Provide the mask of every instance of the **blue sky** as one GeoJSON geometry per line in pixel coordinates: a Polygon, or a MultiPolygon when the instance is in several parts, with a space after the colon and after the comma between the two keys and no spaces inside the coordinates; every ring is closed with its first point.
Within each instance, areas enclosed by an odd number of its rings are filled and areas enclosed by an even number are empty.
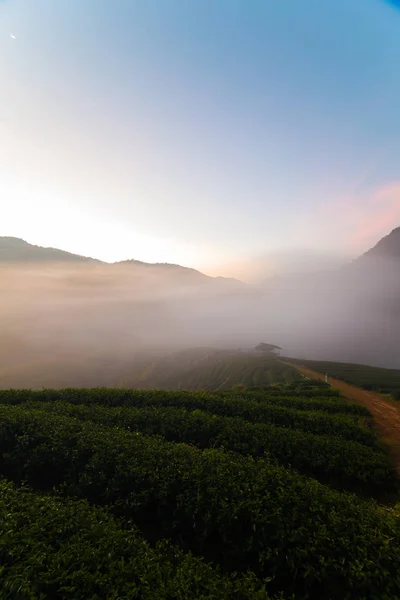
{"type": "Polygon", "coordinates": [[[0,6],[0,198],[2,213],[0,235],[16,235],[34,243],[55,246],[109,260],[131,257],[143,260],[177,262],[221,274],[247,275],[257,265],[272,272],[300,257],[331,261],[358,255],[400,223],[400,11],[397,3],[380,0],[190,0],[2,0],[0,6]]]}

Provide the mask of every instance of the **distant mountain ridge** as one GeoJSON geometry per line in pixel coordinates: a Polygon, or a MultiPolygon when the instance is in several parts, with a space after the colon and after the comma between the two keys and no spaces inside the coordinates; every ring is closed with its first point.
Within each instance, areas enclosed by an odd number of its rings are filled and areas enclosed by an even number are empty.
{"type": "Polygon", "coordinates": [[[76,254],[50,247],[44,247],[31,244],[20,238],[12,237],[0,236],[0,264],[5,262],[16,263],[49,263],[54,262],[88,264],[110,266],[129,266],[154,270],[158,269],[162,271],[166,274],[171,273],[182,275],[187,277],[190,276],[199,280],[218,280],[243,283],[233,278],[217,277],[209,276],[193,268],[181,266],[182,265],[167,263],[148,263],[133,259],[109,263],[96,259],[76,254]]]}
{"type": "MultiPolygon", "coordinates": [[[[50,247],[44,247],[31,244],[20,238],[4,236],[0,238],[0,263],[9,261],[14,263],[23,262],[31,263],[38,262],[88,263],[93,265],[116,266],[129,266],[154,270],[159,269],[165,272],[177,273],[188,276],[190,275],[205,280],[222,280],[243,283],[234,278],[211,277],[193,268],[181,266],[182,265],[161,262],[157,263],[149,263],[135,259],[131,259],[109,263],[89,257],[50,247]]],[[[359,265],[366,265],[386,259],[400,259],[400,227],[397,227],[384,237],[374,246],[350,263],[341,267],[346,270],[350,267],[355,267],[359,265]]]]}
{"type": "Polygon", "coordinates": [[[78,255],[65,251],[53,248],[44,247],[33,245],[19,238],[11,237],[0,237],[0,262],[4,262],[8,261],[13,262],[57,261],[68,262],[86,262],[101,263],[101,261],[87,257],[78,255]]]}

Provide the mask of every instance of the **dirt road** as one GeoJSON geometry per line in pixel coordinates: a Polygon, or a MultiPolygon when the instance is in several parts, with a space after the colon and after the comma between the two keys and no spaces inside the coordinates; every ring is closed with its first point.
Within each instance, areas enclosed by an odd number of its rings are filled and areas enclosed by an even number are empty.
{"type": "MultiPolygon", "coordinates": [[[[400,476],[400,401],[398,406],[392,404],[376,393],[367,391],[352,385],[347,384],[337,379],[329,378],[330,385],[340,390],[345,397],[365,406],[369,409],[374,418],[377,427],[381,435],[383,441],[386,443],[396,465],[397,470],[400,476]]],[[[306,376],[311,378],[324,380],[324,374],[319,373],[302,366],[292,364],[293,367],[297,369],[306,376]]]]}

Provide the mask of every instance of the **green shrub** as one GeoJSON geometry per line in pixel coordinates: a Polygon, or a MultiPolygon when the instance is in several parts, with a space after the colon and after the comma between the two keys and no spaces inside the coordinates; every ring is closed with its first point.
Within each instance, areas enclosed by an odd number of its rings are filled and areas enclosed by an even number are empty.
{"type": "Polygon", "coordinates": [[[348,488],[374,494],[386,490],[395,490],[397,483],[396,473],[386,453],[340,437],[319,435],[263,423],[252,423],[238,417],[222,417],[199,410],[188,411],[184,408],[151,406],[142,408],[126,407],[108,407],[97,405],[76,405],[63,402],[31,403],[30,408],[60,415],[75,417],[83,421],[88,421],[140,431],[147,434],[160,434],[170,441],[192,444],[200,448],[221,447],[239,453],[259,457],[267,453],[283,464],[293,467],[304,473],[341,488],[348,488]]]}
{"type": "Polygon", "coordinates": [[[192,556],[165,542],[150,547],[135,526],[123,527],[104,509],[91,507],[87,502],[67,499],[63,500],[37,495],[26,489],[16,490],[10,483],[3,480],[0,484],[0,576],[1,596],[3,600],[47,599],[78,600],[123,599],[160,600],[166,599],[195,600],[234,599],[241,600],[268,600],[264,584],[250,573],[240,576],[225,576],[202,560],[192,556]]]}
{"type": "Polygon", "coordinates": [[[264,392],[256,392],[248,393],[247,390],[241,393],[235,392],[230,394],[229,398],[239,398],[253,400],[267,404],[291,408],[298,410],[308,410],[326,412],[333,414],[346,414],[359,416],[370,417],[372,413],[365,407],[360,405],[336,398],[326,397],[315,397],[311,398],[300,396],[272,395],[267,394],[264,392]]]}
{"type": "Polygon", "coordinates": [[[318,434],[339,436],[345,439],[355,441],[371,446],[376,446],[376,437],[373,431],[359,425],[357,415],[337,414],[328,414],[318,411],[308,411],[271,405],[265,402],[259,402],[245,398],[226,397],[209,394],[182,392],[115,390],[101,389],[85,389],[45,390],[38,392],[34,392],[27,390],[16,390],[0,394],[0,402],[7,404],[23,403],[29,400],[50,401],[64,400],[68,402],[80,404],[100,404],[112,406],[173,406],[185,408],[190,411],[199,409],[223,416],[240,417],[252,422],[271,423],[285,427],[318,434]]]}
{"type": "Polygon", "coordinates": [[[72,418],[59,417],[19,407],[3,407],[1,411],[0,432],[1,468],[4,474],[17,480],[26,480],[34,486],[50,489],[54,486],[65,494],[89,499],[94,504],[110,504],[117,515],[133,519],[147,535],[171,538],[185,550],[190,550],[231,570],[250,569],[260,577],[272,577],[270,590],[284,590],[287,595],[294,594],[296,598],[358,599],[363,598],[397,598],[400,594],[400,530],[397,514],[349,494],[340,493],[265,459],[259,460],[215,449],[202,451],[184,444],[170,443],[158,437],[126,432],[118,428],[82,422],[72,418]]]}

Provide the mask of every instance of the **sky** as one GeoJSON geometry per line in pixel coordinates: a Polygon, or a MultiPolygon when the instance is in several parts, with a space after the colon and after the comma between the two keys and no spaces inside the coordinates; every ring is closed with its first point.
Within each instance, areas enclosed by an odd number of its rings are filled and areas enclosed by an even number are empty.
{"type": "Polygon", "coordinates": [[[209,274],[232,275],[248,279],[288,269],[339,263],[361,254],[400,223],[400,3],[374,0],[190,0],[0,0],[0,235],[20,237],[32,243],[55,247],[109,261],[133,258],[150,262],[171,262],[202,269],[209,274]]]}

